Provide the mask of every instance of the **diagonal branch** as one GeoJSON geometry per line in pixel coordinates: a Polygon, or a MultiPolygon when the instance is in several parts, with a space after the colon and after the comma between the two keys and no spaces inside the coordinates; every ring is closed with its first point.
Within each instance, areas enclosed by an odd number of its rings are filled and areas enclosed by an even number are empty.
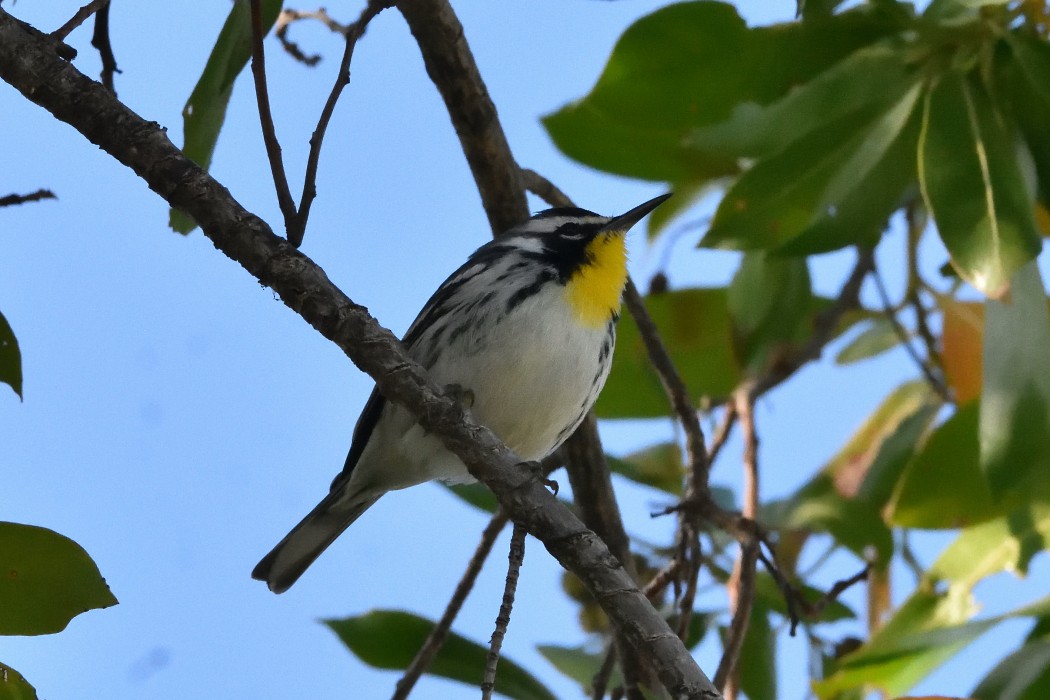
{"type": "Polygon", "coordinates": [[[56,55],[51,38],[12,17],[0,6],[0,78],[15,87],[25,97],[68,124],[133,171],[170,204],[193,217],[213,244],[265,285],[271,287],[286,305],[337,346],[358,366],[374,377],[384,395],[410,409],[425,429],[438,436],[497,497],[512,518],[535,536],[562,565],[580,578],[635,651],[653,666],[666,689],[676,698],[719,698],[718,692],[683,645],[602,542],[565,508],[493,433],[473,421],[456,399],[448,397],[405,352],[397,339],[336,287],[314,262],[272,232],[265,222],[241,207],[224,187],[175,148],[160,125],[140,118],[106,90],[56,55]]]}
{"type": "Polygon", "coordinates": [[[472,172],[493,233],[497,235],[528,218],[528,209],[519,169],[513,157],[493,104],[464,36],[463,28],[447,0],[399,0],[396,5],[406,20],[420,48],[428,74],[442,95],[472,172]]]}

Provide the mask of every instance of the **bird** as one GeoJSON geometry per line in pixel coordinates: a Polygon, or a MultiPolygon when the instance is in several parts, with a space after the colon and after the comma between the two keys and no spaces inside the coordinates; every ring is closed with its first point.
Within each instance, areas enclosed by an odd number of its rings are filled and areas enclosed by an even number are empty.
{"type": "MultiPolygon", "coordinates": [[[[623,291],[627,280],[626,231],[671,196],[665,193],[613,218],[571,206],[543,210],[480,247],[437,288],[402,339],[408,355],[426,369],[433,381],[455,392],[477,421],[491,430],[524,461],[540,460],[558,448],[582,422],[604,386],[610,370],[623,291]]],[[[474,481],[464,464],[434,435],[424,430],[407,410],[373,389],[357,422],[344,466],[332,483],[328,495],[261,560],[251,574],[277,594],[286,591],[333,541],[384,494],[433,480],[454,484],[474,481]]]]}

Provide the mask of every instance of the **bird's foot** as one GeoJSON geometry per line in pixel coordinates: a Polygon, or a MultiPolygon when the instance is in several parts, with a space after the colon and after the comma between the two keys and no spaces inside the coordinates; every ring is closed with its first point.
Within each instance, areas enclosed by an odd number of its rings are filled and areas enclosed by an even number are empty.
{"type": "Polygon", "coordinates": [[[470,409],[473,405],[475,401],[475,396],[472,390],[455,383],[445,385],[444,390],[445,395],[459,403],[465,409],[470,409]]]}
{"type": "Polygon", "coordinates": [[[559,486],[558,482],[549,478],[546,473],[541,462],[536,460],[523,462],[519,465],[531,474],[533,478],[539,481],[551,491],[553,495],[557,495],[559,491],[559,486]]]}

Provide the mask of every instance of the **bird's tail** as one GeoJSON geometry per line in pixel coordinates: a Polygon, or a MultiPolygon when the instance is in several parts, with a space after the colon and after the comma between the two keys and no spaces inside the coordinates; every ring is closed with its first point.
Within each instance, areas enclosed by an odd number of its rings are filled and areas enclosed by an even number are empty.
{"type": "Polygon", "coordinates": [[[358,494],[348,500],[343,489],[334,489],[260,561],[251,574],[254,579],[265,581],[273,593],[282,593],[292,586],[304,572],[329,545],[366,510],[375,503],[382,494],[371,491],[358,494]]]}

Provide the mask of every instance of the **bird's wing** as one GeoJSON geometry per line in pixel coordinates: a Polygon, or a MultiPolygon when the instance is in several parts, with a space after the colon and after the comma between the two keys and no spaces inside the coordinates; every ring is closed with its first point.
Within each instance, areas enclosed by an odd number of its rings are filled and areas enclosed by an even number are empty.
{"type": "MultiPolygon", "coordinates": [[[[426,330],[431,327],[443,316],[451,310],[450,303],[463,286],[480,273],[489,262],[504,251],[497,241],[491,241],[477,250],[468,260],[442,283],[425,305],[407,331],[402,341],[408,350],[409,355],[429,370],[428,362],[430,358],[420,357],[415,345],[426,330]]],[[[332,491],[346,482],[363,452],[387,402],[376,386],[368,399],[355,427],[351,446],[343,469],[333,482],[332,491]]]]}
{"type": "Polygon", "coordinates": [[[351,446],[342,471],[337,476],[330,487],[333,491],[346,482],[361,456],[378,421],[386,402],[385,398],[379,391],[377,386],[372,391],[358,420],[354,430],[351,446]]]}

